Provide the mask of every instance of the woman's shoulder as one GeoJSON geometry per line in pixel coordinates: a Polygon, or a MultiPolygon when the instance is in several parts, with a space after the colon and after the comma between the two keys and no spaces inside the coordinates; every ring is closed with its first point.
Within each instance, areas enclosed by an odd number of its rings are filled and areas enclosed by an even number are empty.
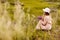
{"type": "Polygon", "coordinates": [[[45,16],[45,18],[50,18],[52,16],[45,16]]]}
{"type": "Polygon", "coordinates": [[[51,16],[45,16],[44,18],[48,20],[51,20],[52,19],[51,16]]]}

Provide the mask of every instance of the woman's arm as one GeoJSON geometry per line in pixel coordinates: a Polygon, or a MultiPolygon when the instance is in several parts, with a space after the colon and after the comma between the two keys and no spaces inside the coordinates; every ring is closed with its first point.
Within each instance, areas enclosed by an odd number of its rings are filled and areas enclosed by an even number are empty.
{"type": "Polygon", "coordinates": [[[47,22],[45,21],[43,21],[42,25],[45,26],[46,26],[47,22]]]}
{"type": "Polygon", "coordinates": [[[42,25],[45,26],[46,26],[47,22],[47,20],[48,19],[44,18],[42,20],[42,25]]]}

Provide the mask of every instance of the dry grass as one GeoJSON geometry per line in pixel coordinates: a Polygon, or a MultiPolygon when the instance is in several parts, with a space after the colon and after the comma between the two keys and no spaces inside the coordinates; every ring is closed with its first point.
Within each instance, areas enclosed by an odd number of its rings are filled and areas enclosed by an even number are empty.
{"type": "MultiPolygon", "coordinates": [[[[11,7],[10,4],[8,3],[9,5],[7,6],[6,2],[5,4],[0,3],[0,40],[59,40],[60,39],[60,36],[59,35],[60,35],[60,32],[59,31],[60,31],[60,27],[59,27],[60,25],[57,25],[60,23],[57,24],[57,20],[60,20],[59,17],[60,16],[60,12],[58,12],[59,10],[56,12],[51,14],[53,19],[53,26],[52,26],[52,30],[51,31],[37,31],[35,30],[35,27],[38,22],[38,20],[36,18],[38,17],[35,15],[34,14],[30,14],[32,11],[29,12],[26,12],[24,13],[24,11],[21,9],[21,5],[19,5],[19,3],[18,4],[11,7]],[[8,10],[10,10],[10,12],[8,10]],[[13,13],[11,14],[11,13],[13,13]],[[57,13],[55,14],[55,13],[57,13]],[[11,8],[11,9],[10,9],[11,8]],[[11,11],[12,10],[12,11],[11,11]],[[57,12],[58,12],[58,13],[57,12]],[[13,15],[13,16],[12,16],[13,15]]],[[[30,10],[30,9],[27,9],[30,10]]]]}

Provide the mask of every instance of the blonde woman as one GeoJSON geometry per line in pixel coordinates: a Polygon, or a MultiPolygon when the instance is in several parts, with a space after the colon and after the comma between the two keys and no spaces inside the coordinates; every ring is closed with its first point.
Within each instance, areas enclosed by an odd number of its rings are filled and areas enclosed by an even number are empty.
{"type": "Polygon", "coordinates": [[[36,27],[36,29],[48,30],[51,30],[52,26],[52,19],[50,13],[50,9],[49,8],[45,8],[44,10],[43,8],[44,14],[44,16],[40,17],[40,19],[36,27]]]}

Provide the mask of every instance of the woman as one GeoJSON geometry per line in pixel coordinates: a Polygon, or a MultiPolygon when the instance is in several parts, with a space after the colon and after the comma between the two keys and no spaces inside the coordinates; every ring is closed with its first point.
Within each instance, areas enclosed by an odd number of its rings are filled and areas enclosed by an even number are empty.
{"type": "Polygon", "coordinates": [[[43,8],[44,13],[44,17],[43,15],[42,17],[39,21],[39,22],[36,27],[36,29],[48,30],[51,30],[52,26],[52,19],[50,15],[50,9],[49,8],[45,8],[44,10],[43,8]]]}

